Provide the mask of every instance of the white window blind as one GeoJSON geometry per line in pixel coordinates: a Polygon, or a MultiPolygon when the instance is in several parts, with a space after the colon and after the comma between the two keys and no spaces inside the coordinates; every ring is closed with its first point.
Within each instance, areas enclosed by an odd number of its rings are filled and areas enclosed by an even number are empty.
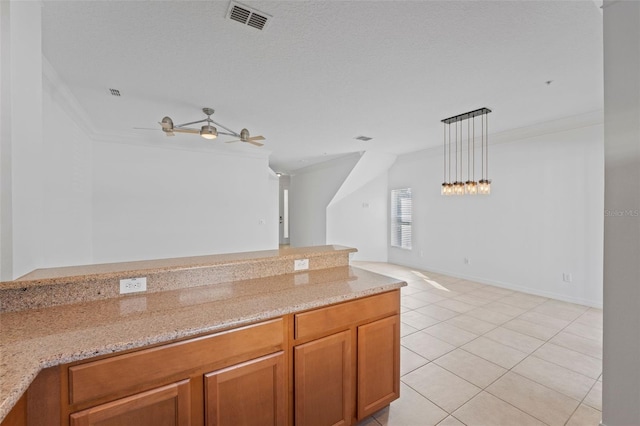
{"type": "Polygon", "coordinates": [[[391,246],[407,249],[411,249],[412,245],[412,197],[411,188],[391,190],[391,246]]]}

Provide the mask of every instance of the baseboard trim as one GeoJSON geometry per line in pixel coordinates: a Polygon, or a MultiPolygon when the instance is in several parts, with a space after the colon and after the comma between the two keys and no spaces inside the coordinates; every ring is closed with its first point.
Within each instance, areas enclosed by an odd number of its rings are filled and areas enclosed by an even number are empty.
{"type": "Polygon", "coordinates": [[[477,277],[469,275],[455,273],[448,271],[422,266],[411,265],[397,262],[388,261],[388,263],[392,263],[411,268],[425,269],[437,273],[485,284],[516,291],[563,301],[601,309],[603,308],[603,303],[587,299],[572,297],[552,292],[540,290],[528,287],[521,286],[510,283],[493,280],[489,280],[481,277],[477,277]]]}

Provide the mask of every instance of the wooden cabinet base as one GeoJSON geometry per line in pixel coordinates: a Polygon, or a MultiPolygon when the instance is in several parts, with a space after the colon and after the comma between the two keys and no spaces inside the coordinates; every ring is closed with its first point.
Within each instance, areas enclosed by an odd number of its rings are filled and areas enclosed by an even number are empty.
{"type": "Polygon", "coordinates": [[[154,426],[205,426],[268,425],[327,426],[350,425],[370,415],[399,397],[400,312],[400,290],[392,291],[290,315],[218,333],[43,370],[0,426],[62,425],[81,426],[149,425],[154,426]]]}

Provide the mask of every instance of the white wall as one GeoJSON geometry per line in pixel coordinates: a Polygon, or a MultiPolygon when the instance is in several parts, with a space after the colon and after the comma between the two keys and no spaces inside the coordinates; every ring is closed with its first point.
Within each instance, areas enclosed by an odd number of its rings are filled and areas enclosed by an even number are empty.
{"type": "Polygon", "coordinates": [[[42,258],[40,243],[42,238],[43,200],[42,102],[41,9],[40,2],[13,2],[2,2],[2,44],[1,86],[2,90],[1,116],[2,122],[2,204],[0,225],[2,261],[1,280],[12,279],[29,272],[40,265],[42,258]]]}
{"type": "Polygon", "coordinates": [[[42,261],[39,267],[56,267],[92,263],[92,141],[89,136],[67,113],[65,99],[60,94],[60,87],[45,77],[43,96],[43,128],[50,130],[44,135],[43,152],[46,159],[43,163],[42,176],[44,188],[43,201],[43,232],[41,244],[42,252],[42,261]]]}
{"type": "Polygon", "coordinates": [[[291,177],[290,200],[290,245],[297,247],[320,245],[326,244],[326,209],[332,199],[361,156],[354,154],[297,170],[291,177]]]}
{"type": "Polygon", "coordinates": [[[358,252],[353,255],[353,260],[361,260],[387,262],[387,245],[389,233],[387,229],[388,215],[388,194],[387,187],[388,173],[384,172],[354,192],[327,207],[327,244],[337,244],[357,248],[358,252]]]}
{"type": "Polygon", "coordinates": [[[640,425],[640,282],[640,2],[616,2],[606,0],[604,7],[605,162],[605,207],[604,248],[604,302],[603,411],[602,424],[608,426],[640,425]]]}
{"type": "Polygon", "coordinates": [[[0,281],[13,279],[13,275],[12,206],[12,186],[11,171],[12,167],[11,140],[11,59],[10,2],[0,1],[0,281]]]}
{"type": "Polygon", "coordinates": [[[255,158],[227,155],[217,152],[197,152],[123,144],[96,142],[93,151],[93,251],[95,263],[273,249],[278,248],[278,201],[277,182],[267,163],[267,158],[255,158]]]}
{"type": "Polygon", "coordinates": [[[400,157],[389,172],[389,190],[406,187],[413,188],[413,250],[389,248],[389,262],[426,269],[574,302],[602,306],[603,176],[603,126],[597,125],[490,146],[490,177],[493,181],[491,196],[444,197],[439,194],[442,178],[442,155],[439,149],[400,157]],[[562,280],[564,272],[572,274],[572,283],[566,283],[562,280]],[[464,264],[464,258],[469,258],[470,264],[464,264]]]}

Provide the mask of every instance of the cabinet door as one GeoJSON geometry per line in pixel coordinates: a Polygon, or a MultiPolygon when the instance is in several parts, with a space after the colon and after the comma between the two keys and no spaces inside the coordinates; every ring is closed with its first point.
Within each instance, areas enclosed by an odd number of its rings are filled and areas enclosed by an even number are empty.
{"type": "Polygon", "coordinates": [[[399,338],[400,340],[399,316],[397,315],[358,327],[358,377],[357,418],[362,419],[380,409],[399,397],[400,352],[399,338]]]}
{"type": "Polygon", "coordinates": [[[294,347],[295,407],[295,425],[300,426],[313,426],[346,425],[350,424],[352,415],[352,395],[351,385],[352,381],[351,364],[351,331],[346,331],[294,347]]]}
{"type": "Polygon", "coordinates": [[[284,425],[286,421],[286,395],[285,362],[283,351],[213,372],[205,375],[206,426],[235,426],[239,425],[250,426],[284,425]]]}
{"type": "Polygon", "coordinates": [[[176,425],[187,426],[191,424],[190,417],[190,394],[189,379],[179,382],[164,386],[84,410],[71,415],[71,426],[120,426],[124,425],[149,426],[172,426],[176,425]]]}

